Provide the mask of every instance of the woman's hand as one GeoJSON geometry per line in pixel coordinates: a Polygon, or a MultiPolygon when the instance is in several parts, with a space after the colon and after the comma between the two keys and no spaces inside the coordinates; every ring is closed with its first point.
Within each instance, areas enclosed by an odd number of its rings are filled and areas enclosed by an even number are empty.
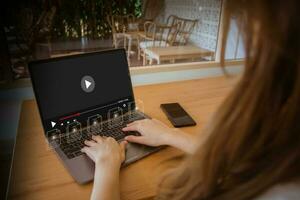
{"type": "Polygon", "coordinates": [[[161,122],[155,119],[145,119],[141,120],[135,121],[129,124],[124,128],[122,130],[126,132],[127,131],[135,131],[139,132],[142,136],[136,136],[130,135],[125,137],[125,140],[131,142],[143,144],[151,146],[155,146],[168,145],[168,141],[171,136],[172,135],[173,135],[174,130],[170,128],[161,122]]]}
{"type": "Polygon", "coordinates": [[[90,158],[95,162],[96,166],[98,165],[111,167],[113,166],[120,167],[122,162],[125,160],[125,146],[128,142],[124,141],[119,144],[116,140],[111,137],[107,137],[93,136],[92,137],[93,140],[87,141],[84,142],[86,146],[81,151],[87,154],[88,157],[90,158]]]}
{"type": "Polygon", "coordinates": [[[95,163],[95,168],[94,183],[93,190],[91,196],[91,200],[105,199],[118,200],[120,199],[119,182],[119,173],[121,164],[125,159],[125,149],[126,141],[121,142],[120,145],[114,138],[108,137],[109,138],[97,136],[92,136],[92,140],[88,141],[85,141],[85,145],[88,145],[82,149],[82,152],[86,153],[88,157],[90,157],[95,163]]]}
{"type": "Polygon", "coordinates": [[[126,132],[127,131],[135,131],[139,132],[142,136],[137,136],[129,135],[124,138],[129,142],[137,143],[146,145],[153,146],[169,145],[182,150],[187,153],[193,153],[196,148],[196,141],[194,137],[186,133],[174,128],[170,128],[161,122],[155,119],[143,119],[145,120],[140,120],[133,122],[129,124],[125,128],[121,129],[126,132]]]}

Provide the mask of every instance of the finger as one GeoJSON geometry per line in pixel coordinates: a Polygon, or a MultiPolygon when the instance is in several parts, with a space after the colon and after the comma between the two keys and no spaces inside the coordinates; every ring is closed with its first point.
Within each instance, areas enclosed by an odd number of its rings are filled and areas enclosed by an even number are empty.
{"type": "Polygon", "coordinates": [[[125,127],[121,130],[123,131],[137,131],[138,130],[138,126],[135,124],[127,127],[125,127]]]}
{"type": "Polygon", "coordinates": [[[126,125],[129,126],[136,125],[143,121],[148,120],[146,119],[140,119],[142,120],[137,120],[132,122],[126,125]]]}
{"type": "Polygon", "coordinates": [[[129,135],[131,136],[126,136],[125,139],[126,141],[135,143],[144,144],[145,144],[145,141],[143,136],[135,136],[129,135]]]}
{"type": "Polygon", "coordinates": [[[99,135],[95,136],[93,134],[92,139],[98,143],[99,143],[103,142],[103,138],[100,136],[99,135]]]}
{"type": "Polygon", "coordinates": [[[90,147],[95,146],[96,145],[95,141],[91,140],[86,140],[85,139],[84,144],[90,147]]]}
{"type": "Polygon", "coordinates": [[[108,141],[115,142],[116,140],[112,137],[106,137],[107,142],[108,141]]]}
{"type": "Polygon", "coordinates": [[[90,148],[86,147],[85,147],[81,149],[81,152],[85,153],[91,160],[95,161],[93,156],[92,151],[90,148]]]}
{"type": "Polygon", "coordinates": [[[122,141],[120,144],[121,153],[122,163],[125,159],[126,146],[128,142],[126,141],[122,141]]]}
{"type": "Polygon", "coordinates": [[[126,145],[129,143],[125,140],[121,142],[120,143],[120,147],[122,152],[125,152],[126,148],[126,145]]]}
{"type": "Polygon", "coordinates": [[[132,122],[127,124],[126,126],[130,126],[134,125],[139,121],[134,121],[132,122]]]}

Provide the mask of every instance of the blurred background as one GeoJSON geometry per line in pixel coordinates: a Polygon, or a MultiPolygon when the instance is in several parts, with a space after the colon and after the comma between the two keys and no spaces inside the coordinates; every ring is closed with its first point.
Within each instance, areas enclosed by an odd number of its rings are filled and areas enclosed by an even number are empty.
{"type": "Polygon", "coordinates": [[[74,0],[27,0],[19,1],[3,1],[0,34],[1,46],[0,81],[28,78],[27,63],[32,60],[113,48],[126,48],[128,55],[128,61],[131,67],[145,66],[166,63],[176,63],[214,60],[218,38],[221,4],[221,0],[188,0],[184,1],[176,0],[74,0]],[[171,59],[156,60],[153,52],[159,55],[163,53],[163,47],[172,52],[171,59]],[[186,56],[179,59],[177,54],[191,52],[190,56],[186,56]],[[145,50],[151,48],[160,47],[157,51],[145,50]]]}

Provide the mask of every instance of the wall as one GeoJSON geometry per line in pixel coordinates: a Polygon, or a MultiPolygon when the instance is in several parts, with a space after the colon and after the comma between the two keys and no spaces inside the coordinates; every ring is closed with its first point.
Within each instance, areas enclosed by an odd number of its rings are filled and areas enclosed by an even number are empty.
{"type": "Polygon", "coordinates": [[[231,21],[227,39],[225,59],[230,60],[243,59],[245,58],[245,54],[244,41],[240,31],[239,31],[238,27],[234,18],[232,18],[231,21]]]}
{"type": "Polygon", "coordinates": [[[176,15],[180,17],[192,19],[200,19],[190,38],[190,42],[200,47],[215,51],[217,43],[218,32],[219,22],[221,7],[221,0],[165,0],[165,4],[164,11],[160,15],[158,19],[161,22],[166,22],[169,15],[176,15]]]}

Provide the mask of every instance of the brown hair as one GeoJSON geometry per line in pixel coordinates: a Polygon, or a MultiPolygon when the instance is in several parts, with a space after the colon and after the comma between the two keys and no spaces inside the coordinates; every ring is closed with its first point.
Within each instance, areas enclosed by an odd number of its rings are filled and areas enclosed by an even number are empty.
{"type": "Polygon", "coordinates": [[[224,34],[222,55],[224,63],[224,52],[230,19],[235,17],[243,34],[246,52],[245,67],[242,77],[230,96],[225,100],[216,113],[210,125],[206,130],[208,136],[204,144],[198,147],[195,153],[184,160],[181,166],[162,180],[157,199],[225,199],[235,200],[250,199],[258,196],[275,184],[299,180],[300,175],[300,38],[299,0],[274,1],[262,0],[227,0],[223,2],[224,8],[224,34]]]}

